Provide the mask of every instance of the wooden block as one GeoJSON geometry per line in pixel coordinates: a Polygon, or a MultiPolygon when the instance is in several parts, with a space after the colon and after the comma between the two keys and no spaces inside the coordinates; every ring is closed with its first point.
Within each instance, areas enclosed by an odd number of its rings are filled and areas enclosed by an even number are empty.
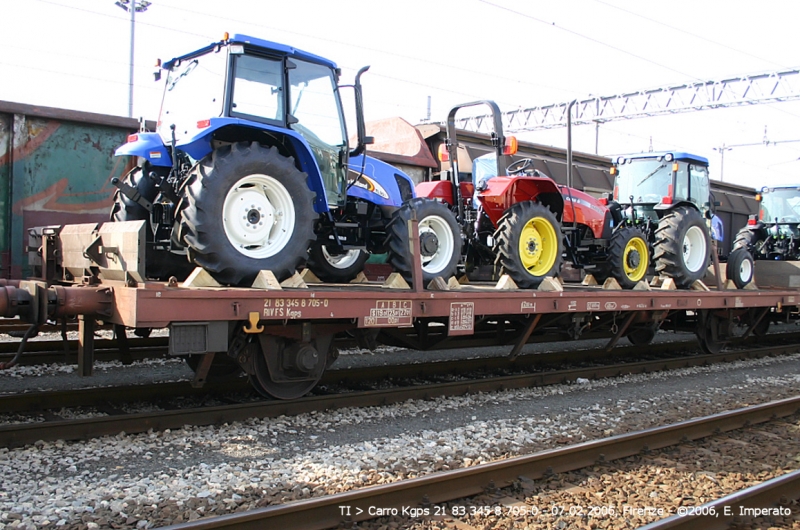
{"type": "Polygon", "coordinates": [[[633,288],[632,290],[637,291],[651,291],[652,289],[650,285],[644,280],[640,280],[633,288]]]}
{"type": "Polygon", "coordinates": [[[677,290],[677,287],[673,278],[663,278],[660,285],[660,289],[665,290],[677,290]]]}
{"type": "Polygon", "coordinates": [[[690,288],[691,290],[700,291],[710,291],[709,287],[706,285],[700,280],[696,280],[691,284],[690,288]]]}
{"type": "Polygon", "coordinates": [[[468,275],[463,275],[459,278],[458,279],[458,283],[462,285],[469,284],[470,282],[468,277],[466,276],[468,275]]]}
{"type": "Polygon", "coordinates": [[[513,290],[520,289],[510,276],[503,274],[497,283],[494,288],[498,290],[513,290]]]}
{"type": "Polygon", "coordinates": [[[281,288],[308,288],[308,286],[300,275],[299,273],[295,272],[292,276],[280,283],[281,288]]]}
{"type": "Polygon", "coordinates": [[[392,289],[409,289],[411,288],[405,280],[400,273],[392,272],[381,287],[392,289]]]}
{"type": "Polygon", "coordinates": [[[181,285],[183,287],[222,287],[206,270],[201,267],[196,267],[194,270],[181,285]]]}
{"type": "Polygon", "coordinates": [[[605,290],[622,290],[622,287],[621,287],[616,279],[612,277],[608,277],[610,278],[607,278],[602,287],[605,290]]]}
{"type": "Polygon", "coordinates": [[[651,279],[650,283],[650,287],[659,287],[663,284],[663,279],[659,276],[655,276],[651,279]]]}
{"type": "Polygon", "coordinates": [[[352,284],[358,284],[370,282],[366,275],[362,270],[354,279],[349,282],[352,284]]]}
{"type": "Polygon", "coordinates": [[[300,278],[307,284],[316,284],[323,283],[310,269],[306,268],[300,274],[300,278]]]}
{"type": "Polygon", "coordinates": [[[548,292],[562,292],[564,289],[562,284],[556,279],[552,277],[545,277],[543,281],[538,285],[538,290],[548,292]]]}
{"type": "Polygon", "coordinates": [[[282,288],[280,284],[274,274],[269,270],[261,270],[255,279],[252,285],[253,288],[263,289],[270,290],[281,290],[282,288]]]}
{"type": "Polygon", "coordinates": [[[598,285],[598,283],[595,277],[590,273],[584,277],[584,278],[581,284],[585,286],[594,286],[598,285]]]}
{"type": "Polygon", "coordinates": [[[449,286],[447,282],[445,282],[443,278],[438,276],[429,282],[427,288],[428,290],[439,291],[449,291],[449,286]]]}
{"type": "Polygon", "coordinates": [[[754,283],[756,282],[752,281],[745,285],[743,289],[746,290],[757,290],[760,288],[754,283]]]}
{"type": "Polygon", "coordinates": [[[448,286],[450,290],[457,290],[461,289],[461,285],[463,285],[454,277],[450,277],[450,278],[447,283],[448,286]]]}
{"type": "Polygon", "coordinates": [[[730,279],[725,281],[723,288],[726,290],[733,290],[738,289],[733,280],[730,279]]]}

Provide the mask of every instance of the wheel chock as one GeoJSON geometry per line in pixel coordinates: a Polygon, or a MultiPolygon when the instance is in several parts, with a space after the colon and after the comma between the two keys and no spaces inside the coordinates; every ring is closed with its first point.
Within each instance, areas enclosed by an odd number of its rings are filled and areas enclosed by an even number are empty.
{"type": "Polygon", "coordinates": [[[201,267],[196,267],[194,270],[180,286],[185,287],[204,288],[211,287],[222,287],[206,270],[201,267]]]}
{"type": "Polygon", "coordinates": [[[607,290],[622,290],[622,288],[616,279],[612,277],[608,277],[610,278],[607,278],[602,287],[602,289],[607,290]]]}
{"type": "Polygon", "coordinates": [[[462,285],[460,281],[453,276],[448,280],[447,284],[450,290],[460,290],[462,285]]]}
{"type": "Polygon", "coordinates": [[[458,283],[462,285],[466,285],[470,283],[469,278],[466,276],[468,275],[463,275],[457,279],[458,283]]]}
{"type": "Polygon", "coordinates": [[[280,286],[283,288],[300,288],[307,289],[308,286],[299,273],[295,272],[292,276],[281,282],[280,286]]]}
{"type": "Polygon", "coordinates": [[[661,280],[660,285],[660,289],[663,290],[677,290],[677,286],[675,283],[674,279],[670,277],[661,280]]]}
{"type": "Polygon", "coordinates": [[[594,274],[588,273],[584,278],[581,283],[582,285],[587,286],[597,286],[598,284],[597,280],[596,279],[593,275],[594,274]]]}
{"type": "Polygon", "coordinates": [[[302,280],[307,284],[316,284],[323,283],[310,269],[306,268],[299,275],[302,280]]]}
{"type": "Polygon", "coordinates": [[[732,279],[729,279],[725,281],[724,286],[723,285],[724,290],[737,290],[738,288],[732,279]]]}
{"type": "Polygon", "coordinates": [[[700,280],[696,280],[691,284],[690,288],[691,290],[700,291],[710,291],[709,287],[704,283],[700,280]]]}
{"type": "Polygon", "coordinates": [[[390,274],[390,275],[382,285],[383,288],[396,289],[411,289],[410,285],[407,283],[400,273],[394,272],[390,274]]]}
{"type": "Polygon", "coordinates": [[[283,289],[272,271],[268,270],[260,270],[252,285],[253,288],[269,290],[280,290],[283,289]]]}
{"type": "Polygon", "coordinates": [[[758,290],[758,288],[754,281],[751,281],[742,288],[745,290],[758,290]]]}
{"type": "Polygon", "coordinates": [[[653,287],[659,288],[662,284],[664,279],[662,277],[658,276],[654,276],[651,280],[650,282],[650,286],[653,287]]]}
{"type": "Polygon", "coordinates": [[[640,280],[633,288],[632,290],[637,291],[651,291],[652,289],[650,285],[644,280],[640,280]]]}
{"type": "Polygon", "coordinates": [[[556,278],[550,277],[545,277],[538,287],[537,290],[548,292],[561,292],[564,290],[563,286],[556,278]]]}
{"type": "Polygon", "coordinates": [[[450,291],[449,286],[447,282],[445,282],[443,278],[439,276],[437,276],[430,281],[427,287],[428,290],[437,291],[450,291]]]}
{"type": "Polygon", "coordinates": [[[355,284],[368,283],[369,281],[367,277],[363,271],[360,271],[356,277],[348,283],[355,284]]]}
{"type": "Polygon", "coordinates": [[[516,290],[520,288],[517,285],[509,275],[505,274],[504,273],[498,281],[494,288],[494,289],[499,290],[516,290]]]}

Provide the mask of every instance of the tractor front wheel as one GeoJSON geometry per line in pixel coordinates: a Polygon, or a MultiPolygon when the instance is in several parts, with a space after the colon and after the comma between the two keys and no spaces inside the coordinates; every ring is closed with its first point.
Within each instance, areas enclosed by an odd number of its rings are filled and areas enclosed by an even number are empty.
{"type": "Polygon", "coordinates": [[[312,244],[309,253],[307,267],[323,282],[344,283],[351,281],[363,270],[364,266],[370,255],[367,251],[357,249],[347,250],[340,254],[333,254],[319,239],[312,244]]]}
{"type": "Polygon", "coordinates": [[[314,239],[313,224],[316,217],[313,207],[314,195],[307,185],[307,175],[296,168],[293,159],[281,156],[275,147],[267,148],[256,143],[241,142],[219,148],[206,157],[193,168],[185,186],[180,215],[180,237],[188,248],[189,257],[223,284],[250,285],[260,270],[271,270],[278,280],[288,278],[307,259],[309,247],[314,239]]]}
{"type": "Polygon", "coordinates": [[[496,261],[500,274],[508,274],[520,288],[533,288],[538,286],[546,276],[558,276],[562,264],[563,242],[560,225],[552,211],[542,204],[526,201],[511,206],[504,214],[494,235],[496,261]]]}
{"type": "Polygon", "coordinates": [[[738,247],[728,257],[726,269],[726,274],[727,278],[732,280],[738,289],[742,289],[752,281],[754,272],[754,263],[753,258],[749,251],[744,247],[738,247]]]}
{"type": "Polygon", "coordinates": [[[413,267],[413,257],[410,251],[408,222],[415,214],[418,221],[419,243],[422,266],[423,282],[426,284],[438,276],[446,279],[455,275],[461,254],[462,241],[460,229],[452,212],[442,203],[431,199],[418,197],[411,200],[394,213],[393,218],[387,226],[387,239],[389,250],[389,263],[409,281],[413,267]]]}
{"type": "Polygon", "coordinates": [[[623,289],[631,289],[640,281],[645,279],[650,263],[649,246],[647,242],[647,236],[639,229],[631,227],[624,227],[617,230],[613,235],[609,245],[607,271],[609,275],[614,277],[623,289]]]}
{"type": "Polygon", "coordinates": [[[696,209],[685,206],[680,206],[675,208],[660,219],[658,227],[655,233],[654,259],[656,263],[656,270],[660,275],[674,278],[677,288],[687,288],[705,275],[710,255],[710,247],[708,229],[702,216],[696,209]]]}

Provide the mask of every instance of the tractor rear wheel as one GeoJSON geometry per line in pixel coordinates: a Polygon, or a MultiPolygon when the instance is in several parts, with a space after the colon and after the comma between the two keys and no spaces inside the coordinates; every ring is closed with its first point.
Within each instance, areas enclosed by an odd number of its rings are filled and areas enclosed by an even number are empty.
{"type": "Polygon", "coordinates": [[[645,279],[650,265],[649,246],[647,242],[647,236],[639,229],[631,227],[623,227],[614,232],[610,241],[608,252],[608,261],[604,271],[607,275],[597,280],[603,280],[612,275],[623,289],[632,289],[640,281],[645,279]]]}
{"type": "Polygon", "coordinates": [[[754,262],[752,256],[746,247],[738,247],[728,257],[726,269],[726,277],[732,280],[738,289],[742,289],[752,281],[754,272],[754,262]]]}
{"type": "Polygon", "coordinates": [[[673,278],[677,287],[682,288],[687,288],[705,275],[710,255],[710,247],[708,229],[702,216],[696,209],[686,206],[678,206],[661,218],[655,234],[654,259],[656,263],[656,271],[661,275],[673,278]]]}
{"type": "Polygon", "coordinates": [[[453,214],[443,203],[428,198],[418,197],[409,201],[396,211],[387,227],[387,241],[389,249],[389,263],[407,280],[411,280],[411,272],[414,265],[409,246],[410,235],[407,222],[415,215],[418,220],[419,244],[421,257],[423,282],[426,284],[438,276],[446,279],[455,275],[461,255],[462,242],[460,229],[453,214]]]}
{"type": "MultiPolygon", "coordinates": [[[[180,280],[185,279],[194,268],[185,255],[173,253],[167,250],[157,250],[153,248],[154,233],[151,222],[151,214],[145,207],[129,198],[118,189],[114,195],[110,221],[117,222],[144,220],[146,245],[145,256],[145,276],[152,279],[165,280],[173,275],[180,280]]],[[[150,202],[154,202],[158,194],[158,190],[153,180],[147,176],[142,167],[136,167],[127,174],[123,180],[126,184],[136,189],[143,198],[150,202]]]]}
{"type": "Polygon", "coordinates": [[[184,187],[180,221],[180,236],[193,262],[205,268],[219,283],[235,285],[250,285],[260,270],[271,270],[279,281],[289,277],[308,257],[308,248],[314,239],[313,224],[316,217],[313,207],[314,195],[307,185],[307,175],[296,168],[293,159],[281,156],[275,147],[267,148],[256,143],[242,142],[219,148],[207,156],[193,168],[184,187]]]}
{"type": "Polygon", "coordinates": [[[544,205],[530,201],[526,201],[511,206],[504,214],[494,235],[496,261],[500,274],[508,274],[520,288],[536,288],[546,276],[558,276],[562,264],[563,242],[560,225],[552,211],[544,205]]]}
{"type": "Polygon", "coordinates": [[[355,249],[346,251],[341,254],[332,254],[319,239],[310,246],[307,266],[322,282],[345,283],[354,279],[363,268],[370,255],[369,253],[363,250],[355,249]]]}

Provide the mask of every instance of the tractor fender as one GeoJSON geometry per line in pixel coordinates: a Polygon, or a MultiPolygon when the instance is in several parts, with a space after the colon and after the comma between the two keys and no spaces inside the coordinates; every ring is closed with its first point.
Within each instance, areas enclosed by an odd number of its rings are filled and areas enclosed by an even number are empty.
{"type": "Polygon", "coordinates": [[[703,213],[697,206],[697,205],[689,201],[679,201],[671,204],[660,203],[654,206],[653,208],[658,215],[659,219],[663,217],[669,212],[674,209],[681,206],[689,207],[696,210],[702,214],[703,213]]]}
{"type": "MultiPolygon", "coordinates": [[[[220,117],[207,120],[208,125],[192,135],[183,137],[177,144],[177,148],[183,151],[195,160],[201,160],[213,151],[212,141],[214,133],[224,128],[236,129],[235,136],[241,140],[245,139],[258,142],[264,145],[272,145],[272,143],[263,141],[270,136],[285,139],[299,169],[308,175],[307,185],[315,194],[314,210],[318,213],[330,211],[321,172],[311,146],[303,136],[293,130],[273,125],[235,118],[220,117]]],[[[272,142],[280,147],[280,140],[272,142]]]]}
{"type": "Polygon", "coordinates": [[[169,151],[162,141],[161,136],[157,133],[141,132],[128,136],[128,141],[116,149],[114,156],[132,156],[141,157],[147,160],[152,166],[168,167],[172,167],[172,160],[169,151]]]}
{"type": "Polygon", "coordinates": [[[594,238],[599,239],[606,239],[610,236],[613,223],[609,208],[602,204],[594,197],[582,191],[561,185],[561,193],[564,199],[563,224],[569,224],[575,222],[588,227],[591,231],[594,238]]]}
{"type": "Polygon", "coordinates": [[[487,179],[485,189],[479,192],[479,198],[487,215],[496,227],[504,212],[514,204],[527,201],[535,201],[545,205],[555,214],[556,218],[560,221],[564,210],[564,200],[556,184],[552,179],[543,177],[509,176],[500,176],[487,179]]]}
{"type": "Polygon", "coordinates": [[[453,205],[454,199],[452,182],[448,180],[440,180],[438,181],[427,181],[418,183],[415,189],[417,197],[425,197],[433,199],[437,199],[451,206],[453,205]]]}
{"type": "Polygon", "coordinates": [[[411,178],[399,169],[378,159],[363,155],[359,155],[350,158],[348,166],[348,196],[356,197],[380,206],[391,206],[398,207],[415,197],[414,184],[411,178]]]}

